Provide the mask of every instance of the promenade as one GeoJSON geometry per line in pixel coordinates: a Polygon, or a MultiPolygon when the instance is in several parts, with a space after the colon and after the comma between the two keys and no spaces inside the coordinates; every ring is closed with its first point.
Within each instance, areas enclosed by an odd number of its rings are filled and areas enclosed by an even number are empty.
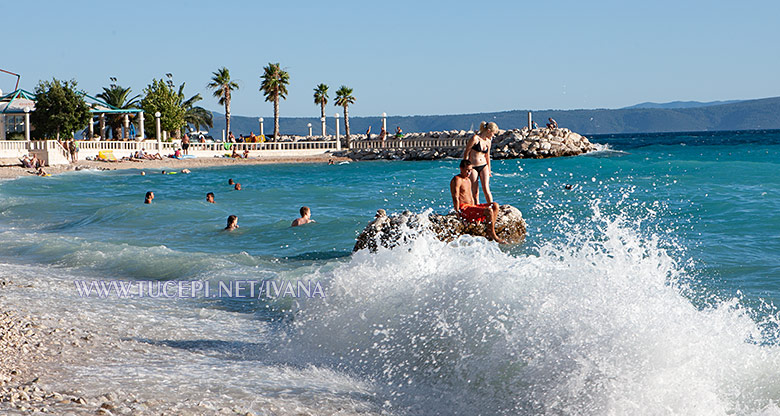
{"type": "MultiPolygon", "coordinates": [[[[316,156],[341,151],[340,140],[330,137],[321,140],[295,137],[291,141],[287,135],[287,140],[275,142],[253,143],[191,142],[187,154],[196,158],[213,158],[231,154],[234,147],[239,154],[246,150],[250,152],[250,156],[268,158],[290,158],[316,156]]],[[[159,154],[164,157],[172,154],[178,149],[182,149],[181,140],[159,141],[153,139],[140,141],[77,141],[79,151],[78,160],[94,159],[103,151],[109,151],[118,159],[130,156],[141,150],[149,154],[159,154]]],[[[365,140],[363,135],[356,135],[345,148],[349,150],[384,149],[422,149],[461,148],[465,145],[466,138],[434,138],[427,136],[380,140],[365,140]]],[[[34,154],[48,166],[69,164],[68,153],[59,142],[52,140],[0,141],[0,159],[20,158],[28,154],[34,154]]]]}

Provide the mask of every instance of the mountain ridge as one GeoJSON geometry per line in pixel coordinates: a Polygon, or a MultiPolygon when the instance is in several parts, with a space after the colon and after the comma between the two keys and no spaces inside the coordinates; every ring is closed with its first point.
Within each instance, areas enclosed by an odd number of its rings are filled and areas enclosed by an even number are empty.
{"type": "MultiPolygon", "coordinates": [[[[631,108],[609,109],[545,110],[532,111],[534,121],[543,127],[548,117],[554,118],[560,126],[582,134],[650,133],[659,132],[780,129],[780,97],[766,98],[682,108],[631,108]]],[[[527,125],[527,110],[510,110],[499,112],[443,115],[403,116],[387,116],[388,133],[394,133],[396,126],[400,126],[404,132],[420,132],[450,130],[471,130],[478,128],[480,121],[494,121],[503,129],[521,128],[527,125]]],[[[311,123],[314,136],[321,133],[319,116],[313,117],[280,117],[280,134],[307,135],[308,131],[307,123],[311,123]]],[[[240,134],[259,133],[258,117],[232,116],[231,126],[236,138],[240,134]]],[[[350,117],[351,134],[363,133],[372,125],[372,133],[377,135],[381,126],[381,116],[366,117],[350,117]]],[[[223,114],[214,111],[214,126],[210,131],[214,137],[221,137],[225,123],[223,114]]],[[[264,131],[268,136],[273,130],[273,117],[265,117],[264,131]]],[[[327,118],[327,134],[331,135],[335,133],[333,116],[327,118]]],[[[340,134],[345,134],[343,117],[340,121],[340,134]]]]}

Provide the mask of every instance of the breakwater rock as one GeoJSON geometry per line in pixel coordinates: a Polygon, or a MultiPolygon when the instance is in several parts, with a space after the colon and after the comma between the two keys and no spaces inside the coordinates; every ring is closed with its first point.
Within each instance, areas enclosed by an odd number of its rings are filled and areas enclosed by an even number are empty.
{"type": "MultiPolygon", "coordinates": [[[[379,246],[390,248],[407,243],[422,233],[430,232],[441,241],[449,242],[464,234],[488,238],[486,232],[486,223],[476,223],[464,221],[455,212],[446,215],[432,214],[415,214],[408,211],[388,216],[384,210],[380,208],[377,212],[375,219],[369,223],[357,238],[353,252],[366,248],[375,252],[379,246]]],[[[495,226],[496,234],[501,238],[512,244],[522,241],[526,234],[526,224],[520,211],[511,205],[501,205],[498,214],[495,226]]]]}
{"type": "MultiPolygon", "coordinates": [[[[431,160],[447,158],[462,158],[465,146],[465,142],[475,134],[473,131],[453,131],[448,131],[406,134],[402,139],[388,139],[383,143],[377,139],[367,142],[356,142],[352,149],[333,153],[334,155],[347,157],[353,160],[375,160],[379,159],[396,160],[431,160]],[[358,146],[358,144],[373,144],[368,147],[358,146]]],[[[540,128],[531,130],[525,128],[501,131],[493,138],[491,148],[491,159],[533,158],[545,158],[577,155],[595,150],[595,146],[584,136],[564,128],[540,128]]]]}

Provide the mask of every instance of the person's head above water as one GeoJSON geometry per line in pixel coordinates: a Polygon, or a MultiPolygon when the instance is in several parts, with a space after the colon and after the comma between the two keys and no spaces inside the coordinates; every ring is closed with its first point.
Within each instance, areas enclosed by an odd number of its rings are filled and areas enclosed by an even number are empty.
{"type": "Polygon", "coordinates": [[[143,201],[147,204],[151,203],[154,198],[154,194],[152,191],[148,191],[145,196],[145,201],[143,201]]]}
{"type": "Polygon", "coordinates": [[[228,180],[228,185],[234,185],[234,182],[232,178],[228,180]]]}
{"type": "Polygon", "coordinates": [[[237,190],[241,190],[242,188],[240,183],[236,183],[234,189],[237,190]]]}
{"type": "Polygon", "coordinates": [[[214,198],[214,193],[212,192],[210,192],[206,194],[206,201],[210,203],[215,203],[214,198]]]}
{"type": "Polygon", "coordinates": [[[299,211],[301,217],[305,217],[309,215],[310,215],[311,211],[309,207],[305,206],[302,206],[299,211]]]}
{"type": "Polygon", "coordinates": [[[237,225],[237,216],[235,215],[230,215],[227,219],[227,225],[224,230],[232,230],[240,227],[237,225]]]}

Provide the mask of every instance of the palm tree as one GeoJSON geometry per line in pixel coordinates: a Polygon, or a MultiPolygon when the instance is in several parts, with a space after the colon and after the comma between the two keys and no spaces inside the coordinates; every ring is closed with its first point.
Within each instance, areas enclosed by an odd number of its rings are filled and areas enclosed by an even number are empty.
{"type": "Polygon", "coordinates": [[[185,84],[184,82],[179,88],[178,93],[179,100],[181,101],[181,107],[185,110],[184,120],[187,124],[192,125],[195,129],[199,131],[201,125],[206,126],[210,128],[213,127],[213,116],[211,112],[199,106],[194,106],[195,103],[203,99],[199,93],[186,100],[185,101],[183,91],[185,84]]]}
{"type": "Polygon", "coordinates": [[[321,105],[321,119],[325,117],[325,107],[328,102],[328,89],[329,87],[325,84],[318,84],[314,89],[314,103],[321,105]]]}
{"type": "Polygon", "coordinates": [[[342,106],[344,110],[344,114],[346,137],[347,141],[349,141],[350,137],[349,121],[348,112],[348,108],[349,104],[354,104],[356,99],[352,94],[353,93],[353,89],[343,85],[336,91],[336,95],[335,106],[342,106]]]}
{"type": "Polygon", "coordinates": [[[264,69],[260,91],[264,93],[267,101],[274,101],[274,140],[278,140],[279,124],[279,98],[285,99],[288,92],[287,87],[290,81],[288,73],[280,68],[280,63],[269,63],[264,69]]]}
{"type": "Polygon", "coordinates": [[[239,89],[239,85],[234,81],[231,81],[229,71],[225,66],[212,73],[212,80],[207,86],[210,88],[215,89],[213,96],[219,98],[218,103],[225,106],[226,129],[226,133],[229,134],[231,130],[230,127],[230,120],[231,116],[230,111],[231,91],[239,89]]]}
{"type": "MultiPolygon", "coordinates": [[[[139,99],[141,95],[130,96],[131,92],[131,88],[125,88],[113,83],[108,87],[103,87],[103,92],[95,96],[101,99],[107,104],[115,109],[123,109],[138,108],[140,105],[139,99]]],[[[111,129],[114,140],[117,140],[121,138],[125,114],[119,114],[115,113],[107,116],[107,123],[111,129]]]]}

